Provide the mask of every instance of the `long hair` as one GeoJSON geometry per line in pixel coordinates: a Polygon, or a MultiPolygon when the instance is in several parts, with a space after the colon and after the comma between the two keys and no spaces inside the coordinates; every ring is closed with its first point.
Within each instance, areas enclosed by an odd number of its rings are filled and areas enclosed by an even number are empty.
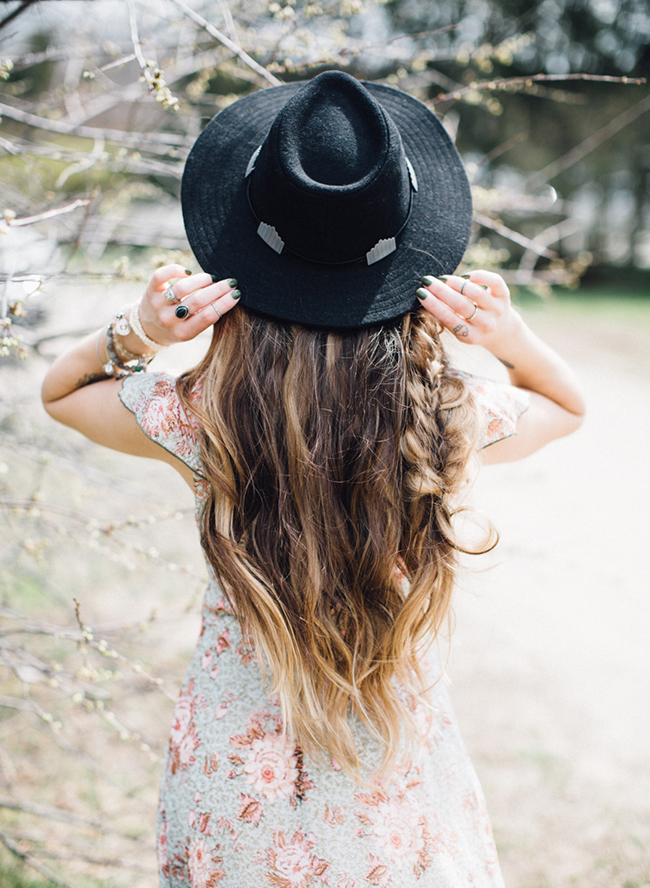
{"type": "Polygon", "coordinates": [[[360,779],[360,763],[350,716],[356,716],[379,742],[384,753],[380,771],[390,768],[401,737],[415,737],[402,687],[427,695],[421,655],[447,617],[460,549],[452,524],[454,504],[476,444],[478,421],[473,399],[462,377],[449,372],[436,320],[419,310],[391,324],[351,331],[322,331],[263,318],[239,307],[215,325],[212,343],[203,362],[178,380],[181,403],[198,417],[202,430],[201,456],[209,493],[200,518],[202,546],[232,608],[255,647],[262,668],[270,671],[271,691],[279,697],[286,728],[305,752],[333,757],[341,768],[360,779]],[[203,386],[200,401],[192,397],[197,386],[203,386]]]}

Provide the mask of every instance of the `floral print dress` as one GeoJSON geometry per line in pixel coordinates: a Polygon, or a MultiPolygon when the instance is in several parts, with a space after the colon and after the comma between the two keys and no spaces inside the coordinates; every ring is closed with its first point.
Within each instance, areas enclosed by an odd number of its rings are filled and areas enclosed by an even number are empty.
{"type": "MultiPolygon", "coordinates": [[[[311,761],[283,734],[279,703],[266,692],[255,656],[213,577],[205,593],[200,636],[176,705],[161,786],[157,844],[161,888],[368,888],[461,888],[504,888],[482,790],[462,741],[443,681],[437,681],[432,693],[434,709],[426,709],[415,696],[406,700],[424,739],[417,753],[402,753],[391,779],[367,789],[352,782],[334,761],[326,765],[311,761]]],[[[199,428],[178,402],[173,378],[162,373],[126,377],[120,396],[147,436],[175,455],[194,471],[197,507],[206,493],[199,456],[199,428]]],[[[516,432],[516,418],[529,406],[526,394],[514,388],[464,374],[485,417],[483,447],[516,432]]],[[[370,774],[379,754],[375,743],[358,724],[359,750],[370,774]]],[[[441,675],[434,663],[433,681],[441,675]]]]}

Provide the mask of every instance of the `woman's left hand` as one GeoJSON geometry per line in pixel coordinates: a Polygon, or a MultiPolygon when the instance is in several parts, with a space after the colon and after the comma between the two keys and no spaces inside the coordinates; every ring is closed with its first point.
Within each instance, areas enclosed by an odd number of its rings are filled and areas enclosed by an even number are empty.
{"type": "Polygon", "coordinates": [[[439,278],[428,276],[422,278],[422,286],[416,291],[424,309],[431,314],[461,342],[479,344],[491,349],[493,342],[505,340],[517,332],[522,320],[511,305],[509,289],[502,277],[494,272],[478,270],[464,276],[450,275],[439,278]]]}

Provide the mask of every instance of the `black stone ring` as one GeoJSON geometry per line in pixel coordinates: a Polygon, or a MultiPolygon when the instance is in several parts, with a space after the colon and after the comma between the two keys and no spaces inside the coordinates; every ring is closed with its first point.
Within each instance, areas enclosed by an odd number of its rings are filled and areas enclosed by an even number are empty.
{"type": "Polygon", "coordinates": [[[190,313],[189,308],[185,305],[181,304],[176,307],[175,312],[176,317],[180,319],[186,319],[190,313]]]}

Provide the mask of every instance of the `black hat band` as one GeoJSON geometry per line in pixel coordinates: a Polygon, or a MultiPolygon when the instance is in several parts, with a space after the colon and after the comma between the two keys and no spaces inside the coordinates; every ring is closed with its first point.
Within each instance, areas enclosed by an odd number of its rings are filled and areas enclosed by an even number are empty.
{"type": "Polygon", "coordinates": [[[246,192],[249,207],[253,216],[258,224],[257,233],[260,238],[277,253],[281,254],[285,251],[305,261],[332,266],[358,263],[365,261],[367,265],[372,265],[389,255],[397,249],[397,239],[408,223],[413,206],[413,193],[418,191],[417,177],[409,159],[405,157],[410,182],[409,201],[406,217],[397,232],[389,238],[382,238],[368,251],[363,255],[350,259],[346,259],[338,262],[319,258],[305,256],[288,246],[279,234],[275,226],[260,220],[252,204],[250,193],[250,176],[254,169],[256,160],[263,146],[259,146],[250,158],[245,175],[248,180],[246,192]]]}

